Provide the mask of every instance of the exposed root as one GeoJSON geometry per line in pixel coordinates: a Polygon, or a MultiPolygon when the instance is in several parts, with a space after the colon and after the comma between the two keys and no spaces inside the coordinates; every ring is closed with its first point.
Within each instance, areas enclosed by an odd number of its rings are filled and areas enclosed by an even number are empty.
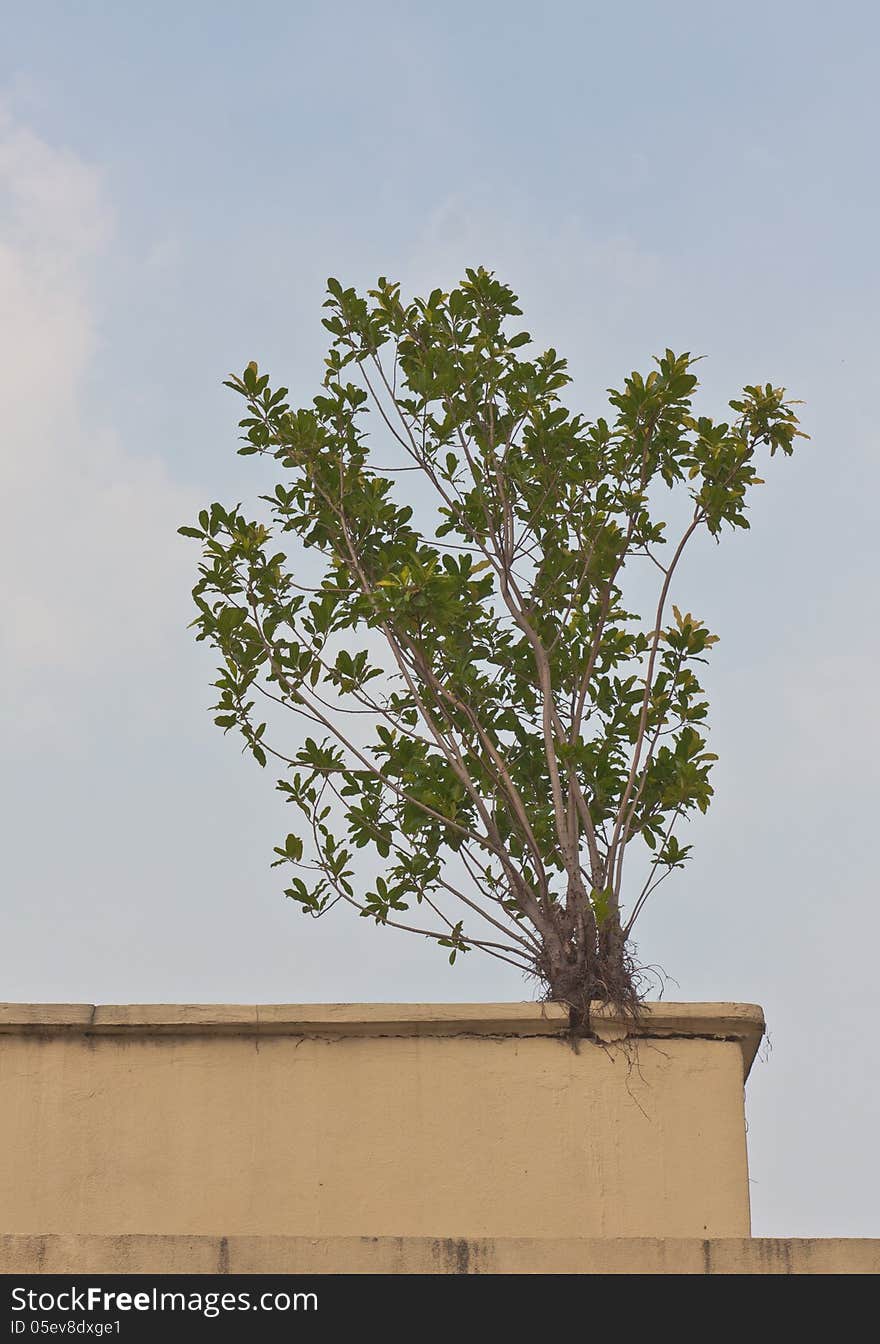
{"type": "Polygon", "coordinates": [[[591,955],[573,956],[571,960],[553,966],[548,956],[536,966],[536,974],[543,986],[543,1000],[567,1004],[569,1011],[570,1029],[573,1039],[591,1035],[590,1014],[597,1007],[610,1008],[636,1023],[643,1017],[641,1006],[657,977],[652,968],[642,967],[635,958],[635,948],[628,944],[619,928],[607,926],[599,932],[594,949],[588,949],[591,955]]]}

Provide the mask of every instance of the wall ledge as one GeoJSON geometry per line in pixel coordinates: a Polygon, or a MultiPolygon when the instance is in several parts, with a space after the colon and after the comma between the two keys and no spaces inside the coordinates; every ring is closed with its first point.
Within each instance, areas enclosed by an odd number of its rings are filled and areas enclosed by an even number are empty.
{"type": "MultiPolygon", "coordinates": [[[[196,1035],[291,1036],[343,1037],[348,1036],[567,1036],[568,1010],[559,1003],[520,1002],[496,1004],[273,1004],[269,1005],[205,1004],[106,1005],[11,1003],[0,1004],[0,1035],[108,1035],[137,1037],[196,1035]]],[[[643,1016],[637,1024],[598,1005],[591,1018],[595,1037],[605,1045],[627,1038],[694,1038],[738,1041],[743,1054],[744,1073],[747,1077],[765,1029],[763,1011],[758,1005],[733,1003],[675,1003],[662,1001],[643,1004],[643,1016]]]]}
{"type": "Polygon", "coordinates": [[[727,1238],[706,1240],[665,1238],[499,1238],[487,1240],[419,1237],[342,1237],[134,1235],[103,1236],[66,1234],[38,1236],[0,1235],[0,1272],[7,1274],[271,1274],[497,1274],[628,1274],[877,1274],[880,1270],[880,1239],[789,1239],[727,1238]]]}

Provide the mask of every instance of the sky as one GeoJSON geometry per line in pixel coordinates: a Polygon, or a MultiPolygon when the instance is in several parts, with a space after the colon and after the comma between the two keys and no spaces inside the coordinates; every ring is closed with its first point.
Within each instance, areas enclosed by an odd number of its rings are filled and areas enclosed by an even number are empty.
{"type": "Polygon", "coordinates": [[[254,500],[265,482],[235,453],[239,405],[221,380],[254,358],[302,404],[318,390],[325,347],[320,318],[326,276],[362,287],[387,274],[411,293],[454,284],[467,266],[487,265],[519,292],[529,330],[570,358],[573,403],[594,417],[605,410],[605,389],[667,347],[701,353],[704,406],[717,415],[745,383],[772,380],[800,399],[809,439],[792,460],[773,461],[746,532],[697,549],[681,573],[675,599],[721,635],[709,674],[716,799],[692,834],[694,860],[661,888],[638,925],[639,954],[668,973],[667,999],[762,1003],[770,1036],[747,1085],[753,1232],[770,1236],[880,1236],[880,1074],[874,1066],[873,979],[880,954],[876,869],[878,601],[877,313],[880,188],[876,171],[878,9],[865,3],[565,3],[271,3],[33,3],[4,10],[0,73],[0,626],[0,776],[4,879],[0,902],[0,998],[10,1001],[158,1002],[495,1001],[530,997],[516,971],[470,954],[450,969],[442,951],[338,911],[314,923],[284,899],[271,848],[290,827],[274,782],[211,723],[212,655],[187,629],[198,549],[175,533],[210,501],[254,500]]]}

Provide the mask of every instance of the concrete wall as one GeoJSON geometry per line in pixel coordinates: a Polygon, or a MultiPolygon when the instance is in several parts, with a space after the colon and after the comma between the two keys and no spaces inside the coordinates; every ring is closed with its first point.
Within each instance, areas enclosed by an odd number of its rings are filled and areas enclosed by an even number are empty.
{"type": "Polygon", "coordinates": [[[356,1005],[321,1007],[123,1007],[9,1005],[0,1010],[0,1234],[103,1236],[265,1238],[427,1239],[424,1244],[518,1238],[742,1238],[750,1232],[742,1085],[764,1025],[759,1009],[740,1005],[652,1005],[634,1037],[612,1015],[596,1021],[600,1039],[570,1044],[565,1015],[556,1005],[356,1005]]]}
{"type": "Polygon", "coordinates": [[[424,1238],[338,1238],[131,1236],[0,1236],[0,1273],[13,1274],[322,1274],[326,1273],[391,1274],[589,1274],[880,1274],[880,1241],[853,1239],[594,1239],[503,1238],[487,1240],[424,1238]]]}

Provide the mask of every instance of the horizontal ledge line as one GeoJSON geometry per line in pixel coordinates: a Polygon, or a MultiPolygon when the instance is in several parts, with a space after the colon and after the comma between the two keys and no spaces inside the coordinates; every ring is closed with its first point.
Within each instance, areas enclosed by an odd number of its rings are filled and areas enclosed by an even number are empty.
{"type": "MultiPolygon", "coordinates": [[[[556,1002],[490,1004],[288,1004],[284,1005],[184,1004],[91,1005],[87,1004],[0,1004],[0,1035],[43,1035],[152,1037],[157,1036],[434,1036],[566,1036],[569,1026],[567,1006],[556,1002]]],[[[642,1017],[636,1022],[598,1004],[590,1017],[596,1039],[605,1044],[628,1038],[685,1038],[740,1041],[747,1073],[764,1032],[764,1014],[758,1005],[730,1003],[653,1003],[642,1004],[642,1017]]]]}

